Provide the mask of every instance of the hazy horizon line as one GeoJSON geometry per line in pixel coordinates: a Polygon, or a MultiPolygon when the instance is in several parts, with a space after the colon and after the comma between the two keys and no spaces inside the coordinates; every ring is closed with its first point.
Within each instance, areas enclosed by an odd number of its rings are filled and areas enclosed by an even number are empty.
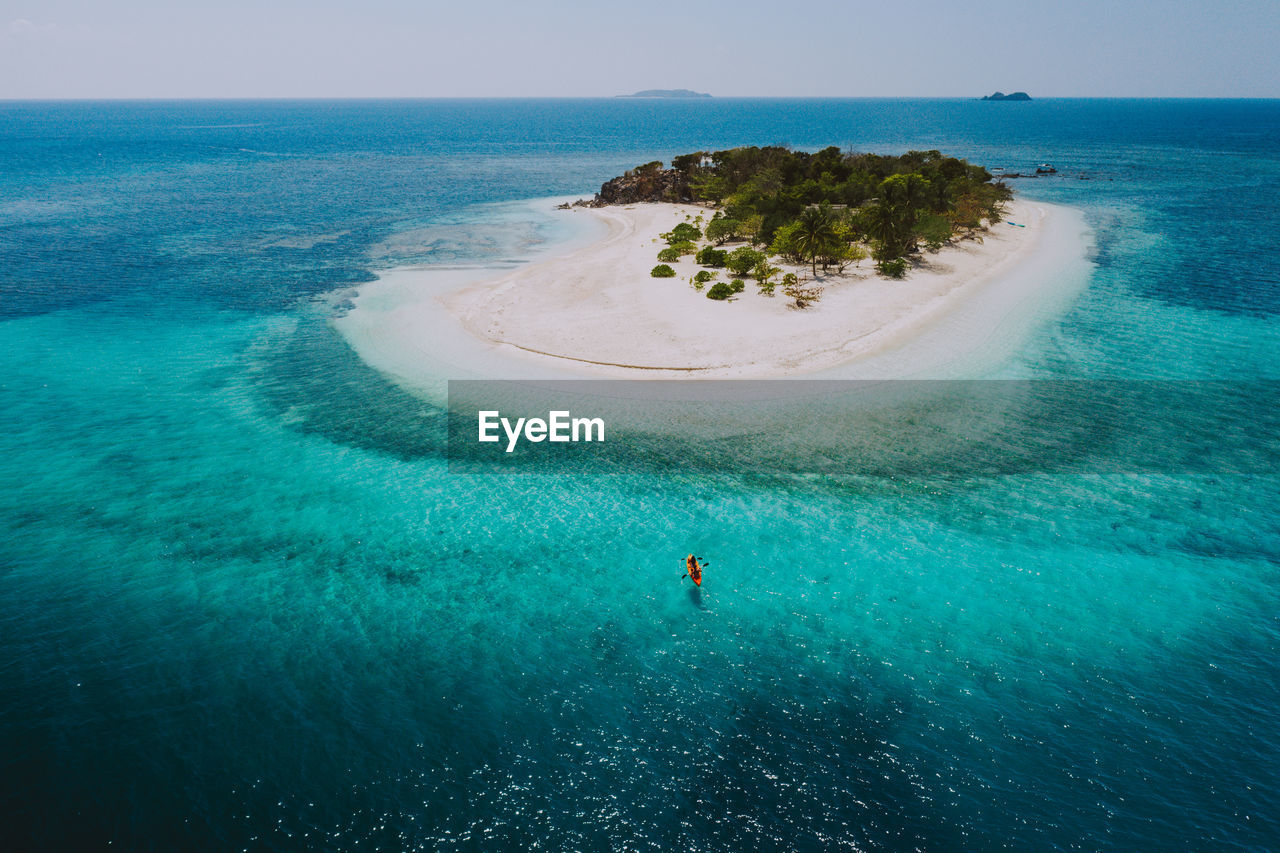
{"type": "MultiPolygon", "coordinates": [[[[193,96],[153,95],[127,96],[0,96],[0,103],[93,102],[157,102],[296,101],[358,101],[571,100],[672,101],[699,103],[714,100],[937,100],[980,101],[986,96],[960,95],[710,95],[706,97],[636,97],[632,95],[310,95],[201,95],[193,96]]],[[[1241,101],[1280,100],[1280,96],[1246,95],[1221,96],[1216,95],[1032,95],[1029,101],[1015,101],[1011,103],[1025,103],[1048,100],[1194,100],[1241,101]]]]}

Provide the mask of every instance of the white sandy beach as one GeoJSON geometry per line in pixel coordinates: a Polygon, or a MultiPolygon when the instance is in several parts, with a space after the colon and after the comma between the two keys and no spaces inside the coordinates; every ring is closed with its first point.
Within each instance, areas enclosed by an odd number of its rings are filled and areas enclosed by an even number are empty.
{"type": "MultiPolygon", "coordinates": [[[[688,217],[711,212],[693,205],[651,204],[559,211],[555,215],[594,219],[606,227],[601,240],[507,271],[399,269],[360,289],[351,311],[334,322],[366,361],[406,385],[420,387],[429,379],[573,377],[614,378],[765,378],[820,375],[889,378],[954,375],[961,364],[973,371],[1017,346],[1040,317],[1069,303],[1082,279],[1087,231],[1075,210],[1016,200],[982,241],[963,241],[923,257],[902,281],[877,276],[869,259],[851,267],[842,276],[818,274],[817,283],[825,289],[820,301],[800,310],[779,289],[765,297],[749,279],[745,292],[726,302],[711,300],[689,283],[698,267],[691,256],[672,264],[678,276],[659,280],[648,275],[664,242],[657,236],[688,217]]],[[[808,275],[809,269],[780,264],[785,269],[808,275]]],[[[733,277],[725,270],[718,270],[718,281],[733,277]]]]}

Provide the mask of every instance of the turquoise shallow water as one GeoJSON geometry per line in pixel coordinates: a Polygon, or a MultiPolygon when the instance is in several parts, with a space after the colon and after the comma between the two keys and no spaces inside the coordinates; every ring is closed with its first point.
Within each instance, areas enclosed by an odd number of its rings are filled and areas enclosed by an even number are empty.
{"type": "Polygon", "coordinates": [[[941,148],[1013,170],[1050,159],[1068,176],[1019,183],[1021,193],[1083,208],[1096,236],[1090,288],[1006,367],[1008,375],[1266,379],[1276,377],[1277,213],[1264,194],[1279,173],[1280,109],[1272,102],[1088,102],[730,101],[699,105],[537,102],[0,105],[0,144],[13,168],[0,176],[0,759],[5,824],[20,846],[245,849],[740,849],[1269,848],[1280,834],[1277,806],[1277,518],[1274,449],[1251,432],[1244,465],[1030,470],[993,477],[841,480],[655,461],[601,477],[453,471],[428,429],[431,408],[364,367],[328,325],[333,292],[398,262],[503,264],[562,237],[516,200],[582,192],[633,164],[695,148],[750,142],[941,148]],[[689,549],[713,561],[700,594],[675,581],[689,549]]]}

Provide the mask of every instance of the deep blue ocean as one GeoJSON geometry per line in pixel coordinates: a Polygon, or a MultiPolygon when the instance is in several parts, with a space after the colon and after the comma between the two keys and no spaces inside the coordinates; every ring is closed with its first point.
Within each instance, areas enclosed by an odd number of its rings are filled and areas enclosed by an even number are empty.
{"type": "MultiPolygon", "coordinates": [[[[1268,418],[1280,369],[1280,101],[1106,100],[718,100],[556,100],[0,103],[0,847],[7,850],[778,850],[1280,849],[1280,502],[1277,436],[1235,429],[1268,418]],[[398,264],[508,265],[565,238],[529,199],[591,194],[605,180],[647,160],[745,144],[895,152],[934,148],[1014,173],[1052,162],[1058,175],[1011,181],[1021,196],[1082,209],[1093,234],[1089,285],[1066,312],[1045,323],[1000,375],[1157,381],[1173,392],[1202,380],[1229,380],[1232,412],[1212,463],[1027,469],[974,477],[903,476],[854,482],[658,461],[594,476],[451,472],[439,446],[413,440],[426,404],[361,363],[330,323],[343,292],[398,264]],[[713,561],[700,597],[676,579],[689,550],[713,561]]],[[[1150,422],[1171,421],[1155,394],[1150,422]]]]}

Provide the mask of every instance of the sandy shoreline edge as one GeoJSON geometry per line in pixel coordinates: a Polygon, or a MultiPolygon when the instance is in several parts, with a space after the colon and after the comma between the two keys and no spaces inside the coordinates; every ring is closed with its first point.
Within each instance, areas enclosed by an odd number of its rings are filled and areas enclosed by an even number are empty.
{"type": "MultiPolygon", "coordinates": [[[[977,241],[962,241],[925,256],[903,281],[878,277],[867,259],[838,276],[817,276],[825,292],[818,303],[799,310],[779,291],[773,296],[760,295],[753,280],[732,302],[711,301],[689,283],[698,267],[690,256],[673,263],[675,278],[655,279],[648,275],[663,244],[659,234],[707,209],[693,205],[644,204],[553,212],[581,226],[580,233],[605,230],[595,242],[569,241],[567,249],[513,270],[398,268],[359,288],[348,312],[333,322],[364,361],[409,388],[438,391],[441,381],[453,378],[528,378],[703,379],[808,377],[895,378],[979,375],[1019,346],[1041,319],[1068,306],[1087,278],[1089,233],[1078,210],[1015,199],[1003,220],[977,241]]],[[[720,269],[718,281],[732,277],[720,269]]]]}

